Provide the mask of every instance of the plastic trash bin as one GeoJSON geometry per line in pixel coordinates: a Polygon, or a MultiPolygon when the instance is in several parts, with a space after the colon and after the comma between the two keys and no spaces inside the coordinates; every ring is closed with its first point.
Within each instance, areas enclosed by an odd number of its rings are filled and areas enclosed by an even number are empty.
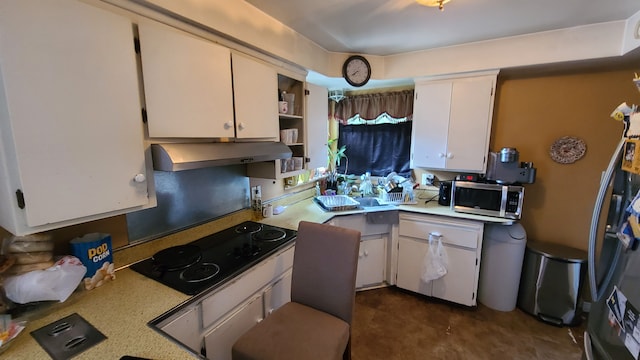
{"type": "Polygon", "coordinates": [[[488,307],[500,311],[513,311],[516,306],[523,262],[527,239],[525,230],[521,224],[516,223],[512,225],[489,224],[485,225],[481,264],[480,265],[479,294],[478,301],[488,307]]]}
{"type": "Polygon", "coordinates": [[[586,251],[548,242],[530,241],[527,245],[522,273],[521,284],[518,299],[518,307],[524,311],[539,318],[540,320],[560,326],[565,325],[573,326],[579,324],[581,320],[580,316],[581,312],[579,301],[587,266],[586,261],[587,255],[586,251]]]}

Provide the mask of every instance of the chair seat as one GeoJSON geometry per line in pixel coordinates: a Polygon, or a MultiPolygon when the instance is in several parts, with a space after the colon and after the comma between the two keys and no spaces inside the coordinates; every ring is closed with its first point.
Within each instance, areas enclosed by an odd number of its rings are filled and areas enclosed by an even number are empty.
{"type": "Polygon", "coordinates": [[[265,360],[310,359],[341,359],[348,343],[350,330],[348,323],[338,318],[310,307],[294,302],[289,302],[278,309],[238,339],[232,349],[232,359],[237,360],[254,360],[261,359],[265,360]]]}

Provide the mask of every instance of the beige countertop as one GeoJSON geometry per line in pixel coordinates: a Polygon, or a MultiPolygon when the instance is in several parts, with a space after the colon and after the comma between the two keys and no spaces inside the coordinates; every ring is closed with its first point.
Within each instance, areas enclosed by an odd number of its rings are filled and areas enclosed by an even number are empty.
{"type": "MultiPolygon", "coordinates": [[[[183,294],[131,270],[127,266],[134,262],[151,256],[160,249],[179,244],[186,243],[249,219],[254,214],[250,211],[242,211],[204,225],[162,239],[116,251],[114,255],[114,261],[120,268],[116,274],[116,280],[90,291],[77,291],[64,303],[56,304],[29,320],[27,327],[11,345],[9,349],[0,356],[4,359],[41,359],[49,357],[29,333],[39,328],[73,313],[77,313],[103,333],[107,339],[77,356],[76,359],[117,359],[125,355],[156,359],[192,359],[196,357],[149,327],[147,323],[158,316],[188,301],[191,297],[183,294]]],[[[336,216],[361,213],[361,210],[334,212],[323,211],[310,197],[293,204],[286,205],[283,213],[259,221],[268,224],[297,230],[298,224],[301,220],[323,223],[336,216]]],[[[418,194],[418,204],[396,206],[400,211],[468,219],[486,222],[512,224],[510,220],[458,213],[453,212],[449,207],[439,205],[434,201],[426,201],[430,194],[418,194]]]]}

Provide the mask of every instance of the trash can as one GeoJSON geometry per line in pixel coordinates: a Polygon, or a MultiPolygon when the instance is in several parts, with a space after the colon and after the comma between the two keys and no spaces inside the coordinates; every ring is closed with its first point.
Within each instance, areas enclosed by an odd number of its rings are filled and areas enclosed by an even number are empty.
{"type": "Polygon", "coordinates": [[[486,224],[485,227],[481,261],[480,266],[479,293],[478,299],[480,303],[495,310],[504,311],[513,311],[516,306],[524,254],[527,240],[525,231],[521,224],[517,223],[512,225],[486,224]]]}
{"type": "Polygon", "coordinates": [[[527,245],[522,273],[521,284],[518,296],[518,307],[528,313],[537,317],[541,320],[559,326],[565,325],[574,326],[580,323],[581,308],[579,302],[586,270],[587,253],[585,251],[553,243],[534,241],[530,241],[527,245]]]}

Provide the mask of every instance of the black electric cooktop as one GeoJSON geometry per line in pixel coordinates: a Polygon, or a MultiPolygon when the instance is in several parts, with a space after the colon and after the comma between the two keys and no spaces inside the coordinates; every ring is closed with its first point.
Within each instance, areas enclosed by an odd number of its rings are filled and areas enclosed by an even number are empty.
{"type": "Polygon", "coordinates": [[[295,239],[297,232],[293,230],[248,221],[186,244],[167,248],[156,253],[152,257],[131,265],[131,269],[172,288],[188,295],[194,295],[222,284],[227,280],[251,267],[295,239]]]}

